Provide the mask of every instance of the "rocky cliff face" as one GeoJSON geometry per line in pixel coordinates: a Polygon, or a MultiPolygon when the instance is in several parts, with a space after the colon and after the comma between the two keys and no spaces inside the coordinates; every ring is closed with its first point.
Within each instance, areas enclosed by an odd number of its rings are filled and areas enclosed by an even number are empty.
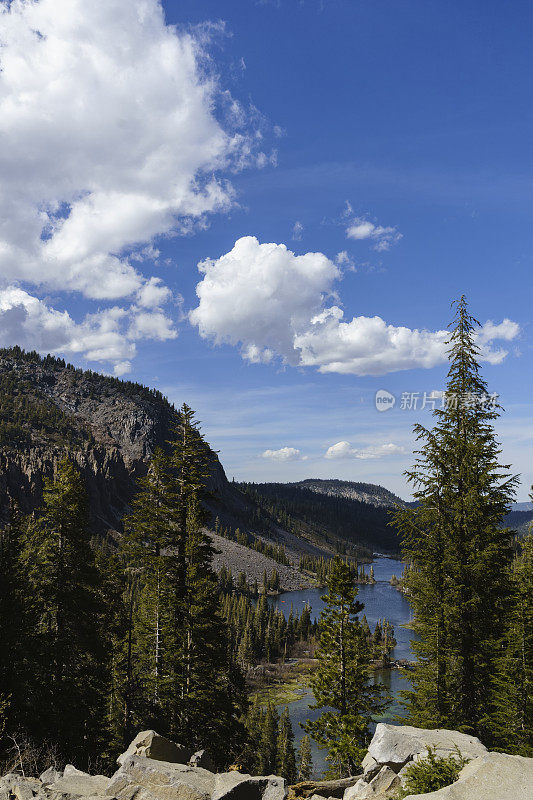
{"type": "MultiPolygon", "coordinates": [[[[149,460],[155,448],[165,446],[176,420],[176,410],[160,393],[130,382],[121,381],[94,373],[74,369],[60,360],[48,357],[44,359],[12,349],[0,351],[0,506],[5,514],[10,498],[14,498],[26,513],[40,505],[44,481],[54,473],[57,463],[67,452],[79,465],[86,479],[94,530],[100,532],[121,530],[121,520],[133,497],[136,479],[146,474],[149,460]]],[[[230,489],[221,465],[213,452],[212,459],[212,488],[221,494],[230,489]]]]}

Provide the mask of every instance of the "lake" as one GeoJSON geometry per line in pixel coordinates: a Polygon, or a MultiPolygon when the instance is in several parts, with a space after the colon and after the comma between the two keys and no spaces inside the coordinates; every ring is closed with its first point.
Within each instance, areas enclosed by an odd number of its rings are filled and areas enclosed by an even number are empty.
{"type": "MultiPolygon", "coordinates": [[[[379,619],[387,618],[393,625],[397,642],[393,655],[394,659],[409,659],[413,657],[410,646],[413,632],[400,626],[411,621],[412,615],[410,606],[403,594],[389,584],[392,575],[401,576],[403,564],[397,560],[379,557],[373,562],[374,574],[377,582],[373,585],[359,585],[358,599],[365,604],[364,612],[372,631],[379,619]]],[[[284,593],[277,597],[269,598],[272,606],[279,608],[287,617],[292,609],[300,614],[305,604],[311,605],[311,616],[318,619],[324,606],[321,596],[325,593],[325,589],[310,589],[284,593]]],[[[399,711],[398,696],[399,690],[409,688],[408,680],[397,669],[393,670],[379,670],[374,673],[374,680],[386,684],[395,700],[384,716],[378,720],[395,724],[394,715],[399,711]]],[[[303,734],[300,724],[307,719],[316,719],[322,712],[308,708],[313,701],[312,693],[307,692],[298,700],[288,704],[289,712],[295,736],[295,743],[297,747],[303,734]]],[[[313,777],[319,777],[326,768],[325,754],[312,741],[312,749],[314,770],[313,777]]],[[[279,706],[278,711],[282,710],[283,706],[279,706]]]]}

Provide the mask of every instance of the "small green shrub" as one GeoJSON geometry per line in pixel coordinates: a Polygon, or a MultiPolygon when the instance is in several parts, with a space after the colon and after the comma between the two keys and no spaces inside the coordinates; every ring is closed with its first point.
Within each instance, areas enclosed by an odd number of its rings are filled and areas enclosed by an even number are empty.
{"type": "Polygon", "coordinates": [[[407,769],[404,784],[398,796],[398,800],[401,800],[409,795],[429,793],[454,783],[457,779],[462,768],[468,763],[469,759],[464,758],[456,746],[456,752],[447,757],[436,756],[434,748],[428,747],[428,757],[412,763],[407,769]]]}

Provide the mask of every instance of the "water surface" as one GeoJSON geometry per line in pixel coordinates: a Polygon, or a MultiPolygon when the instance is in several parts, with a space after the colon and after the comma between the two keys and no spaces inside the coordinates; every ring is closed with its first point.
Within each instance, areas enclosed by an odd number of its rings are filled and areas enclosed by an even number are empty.
{"type": "MultiPolygon", "coordinates": [[[[358,599],[366,605],[363,611],[372,630],[379,619],[387,618],[394,626],[397,645],[393,654],[394,659],[412,659],[410,644],[413,635],[411,631],[400,626],[412,620],[411,608],[403,594],[389,584],[392,575],[400,576],[403,568],[402,562],[386,558],[377,558],[373,563],[376,585],[359,585],[358,599]]],[[[294,612],[300,613],[306,604],[311,605],[311,617],[318,619],[324,606],[321,597],[324,593],[325,589],[309,589],[285,593],[269,599],[272,605],[279,608],[288,617],[292,608],[294,612]]],[[[393,697],[393,703],[384,715],[375,721],[395,723],[394,717],[399,711],[399,694],[400,690],[409,688],[409,682],[398,669],[375,671],[372,679],[387,686],[393,697]]],[[[307,691],[297,700],[287,705],[295,735],[295,743],[297,747],[304,733],[299,725],[309,719],[314,720],[320,716],[322,711],[310,708],[314,700],[311,691],[307,691]]],[[[319,777],[327,767],[324,751],[320,751],[313,741],[312,750],[314,770],[313,777],[319,777]]],[[[282,710],[284,706],[279,706],[278,711],[282,710]]]]}

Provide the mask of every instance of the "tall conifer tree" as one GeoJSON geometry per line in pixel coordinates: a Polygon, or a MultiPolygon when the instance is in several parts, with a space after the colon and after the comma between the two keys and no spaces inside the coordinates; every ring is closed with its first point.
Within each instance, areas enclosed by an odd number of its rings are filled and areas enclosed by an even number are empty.
{"type": "Polygon", "coordinates": [[[501,451],[492,427],[500,409],[492,401],[480,372],[476,330],[479,324],[469,313],[466,300],[463,296],[455,305],[456,312],[449,338],[449,367],[444,408],[434,410],[435,424],[431,430],[417,424],[415,431],[420,446],[414,468],[406,474],[415,489],[416,508],[398,510],[396,520],[404,534],[404,556],[410,565],[406,579],[415,616],[415,627],[420,639],[412,644],[418,660],[412,675],[413,691],[408,694],[409,719],[416,725],[431,727],[446,726],[477,734],[486,742],[490,738],[491,684],[505,621],[511,602],[510,566],[512,555],[510,531],[502,527],[502,520],[512,501],[516,479],[499,463],[501,451]]]}
{"type": "Polygon", "coordinates": [[[306,734],[302,737],[298,751],[297,770],[297,781],[303,781],[307,780],[311,777],[313,764],[312,759],[310,736],[306,734]]]}
{"type": "Polygon", "coordinates": [[[316,654],[318,666],[311,678],[311,686],[316,702],[314,708],[329,708],[315,721],[307,721],[303,727],[317,742],[319,746],[328,748],[328,760],[332,766],[331,776],[355,775],[370,739],[370,724],[373,715],[381,712],[384,707],[381,687],[369,685],[369,671],[370,649],[358,617],[365,606],[356,599],[358,590],[351,569],[338,555],[332,563],[327,582],[327,594],[322,598],[326,605],[321,614],[319,625],[320,644],[316,654]]]}
{"type": "Polygon", "coordinates": [[[278,727],[277,750],[277,758],[276,773],[285,778],[289,784],[295,783],[296,777],[296,758],[294,746],[294,736],[288,710],[286,706],[281,713],[278,727]]]}
{"type": "Polygon", "coordinates": [[[28,644],[28,633],[27,616],[25,612],[25,598],[28,594],[20,564],[20,553],[22,534],[28,521],[22,516],[17,508],[13,506],[10,513],[10,518],[7,525],[0,530],[0,714],[3,724],[0,721],[0,748],[2,728],[13,730],[25,724],[27,716],[30,712],[31,702],[28,691],[26,659],[28,644]]]}
{"type": "Polygon", "coordinates": [[[495,746],[507,752],[513,752],[533,758],[533,532],[520,543],[521,551],[513,566],[513,576],[514,600],[511,612],[506,621],[506,634],[502,645],[503,652],[498,662],[493,681],[494,703],[494,710],[490,720],[495,746]]]}
{"type": "Polygon", "coordinates": [[[221,764],[231,755],[231,745],[237,746],[245,731],[239,720],[244,707],[245,691],[242,677],[232,661],[227,628],[221,615],[217,576],[212,569],[213,545],[204,530],[210,451],[197,426],[192,410],[184,405],[179,412],[173,440],[169,444],[169,452],[155,452],[148,476],[143,480],[127,523],[126,552],[130,568],[139,568],[141,588],[135,616],[134,648],[139,657],[138,666],[144,685],[144,708],[140,707],[137,714],[144,727],[150,724],[185,744],[206,747],[221,764]]]}
{"type": "Polygon", "coordinates": [[[88,524],[88,503],[84,481],[78,469],[68,458],[59,462],[54,479],[45,485],[43,514],[25,529],[22,536],[21,567],[25,574],[31,599],[29,612],[33,633],[28,658],[32,668],[33,679],[31,689],[34,715],[29,723],[29,732],[34,741],[46,741],[56,744],[62,757],[84,764],[101,753],[107,734],[105,729],[108,674],[102,627],[104,616],[99,577],[90,543],[88,524]]]}

